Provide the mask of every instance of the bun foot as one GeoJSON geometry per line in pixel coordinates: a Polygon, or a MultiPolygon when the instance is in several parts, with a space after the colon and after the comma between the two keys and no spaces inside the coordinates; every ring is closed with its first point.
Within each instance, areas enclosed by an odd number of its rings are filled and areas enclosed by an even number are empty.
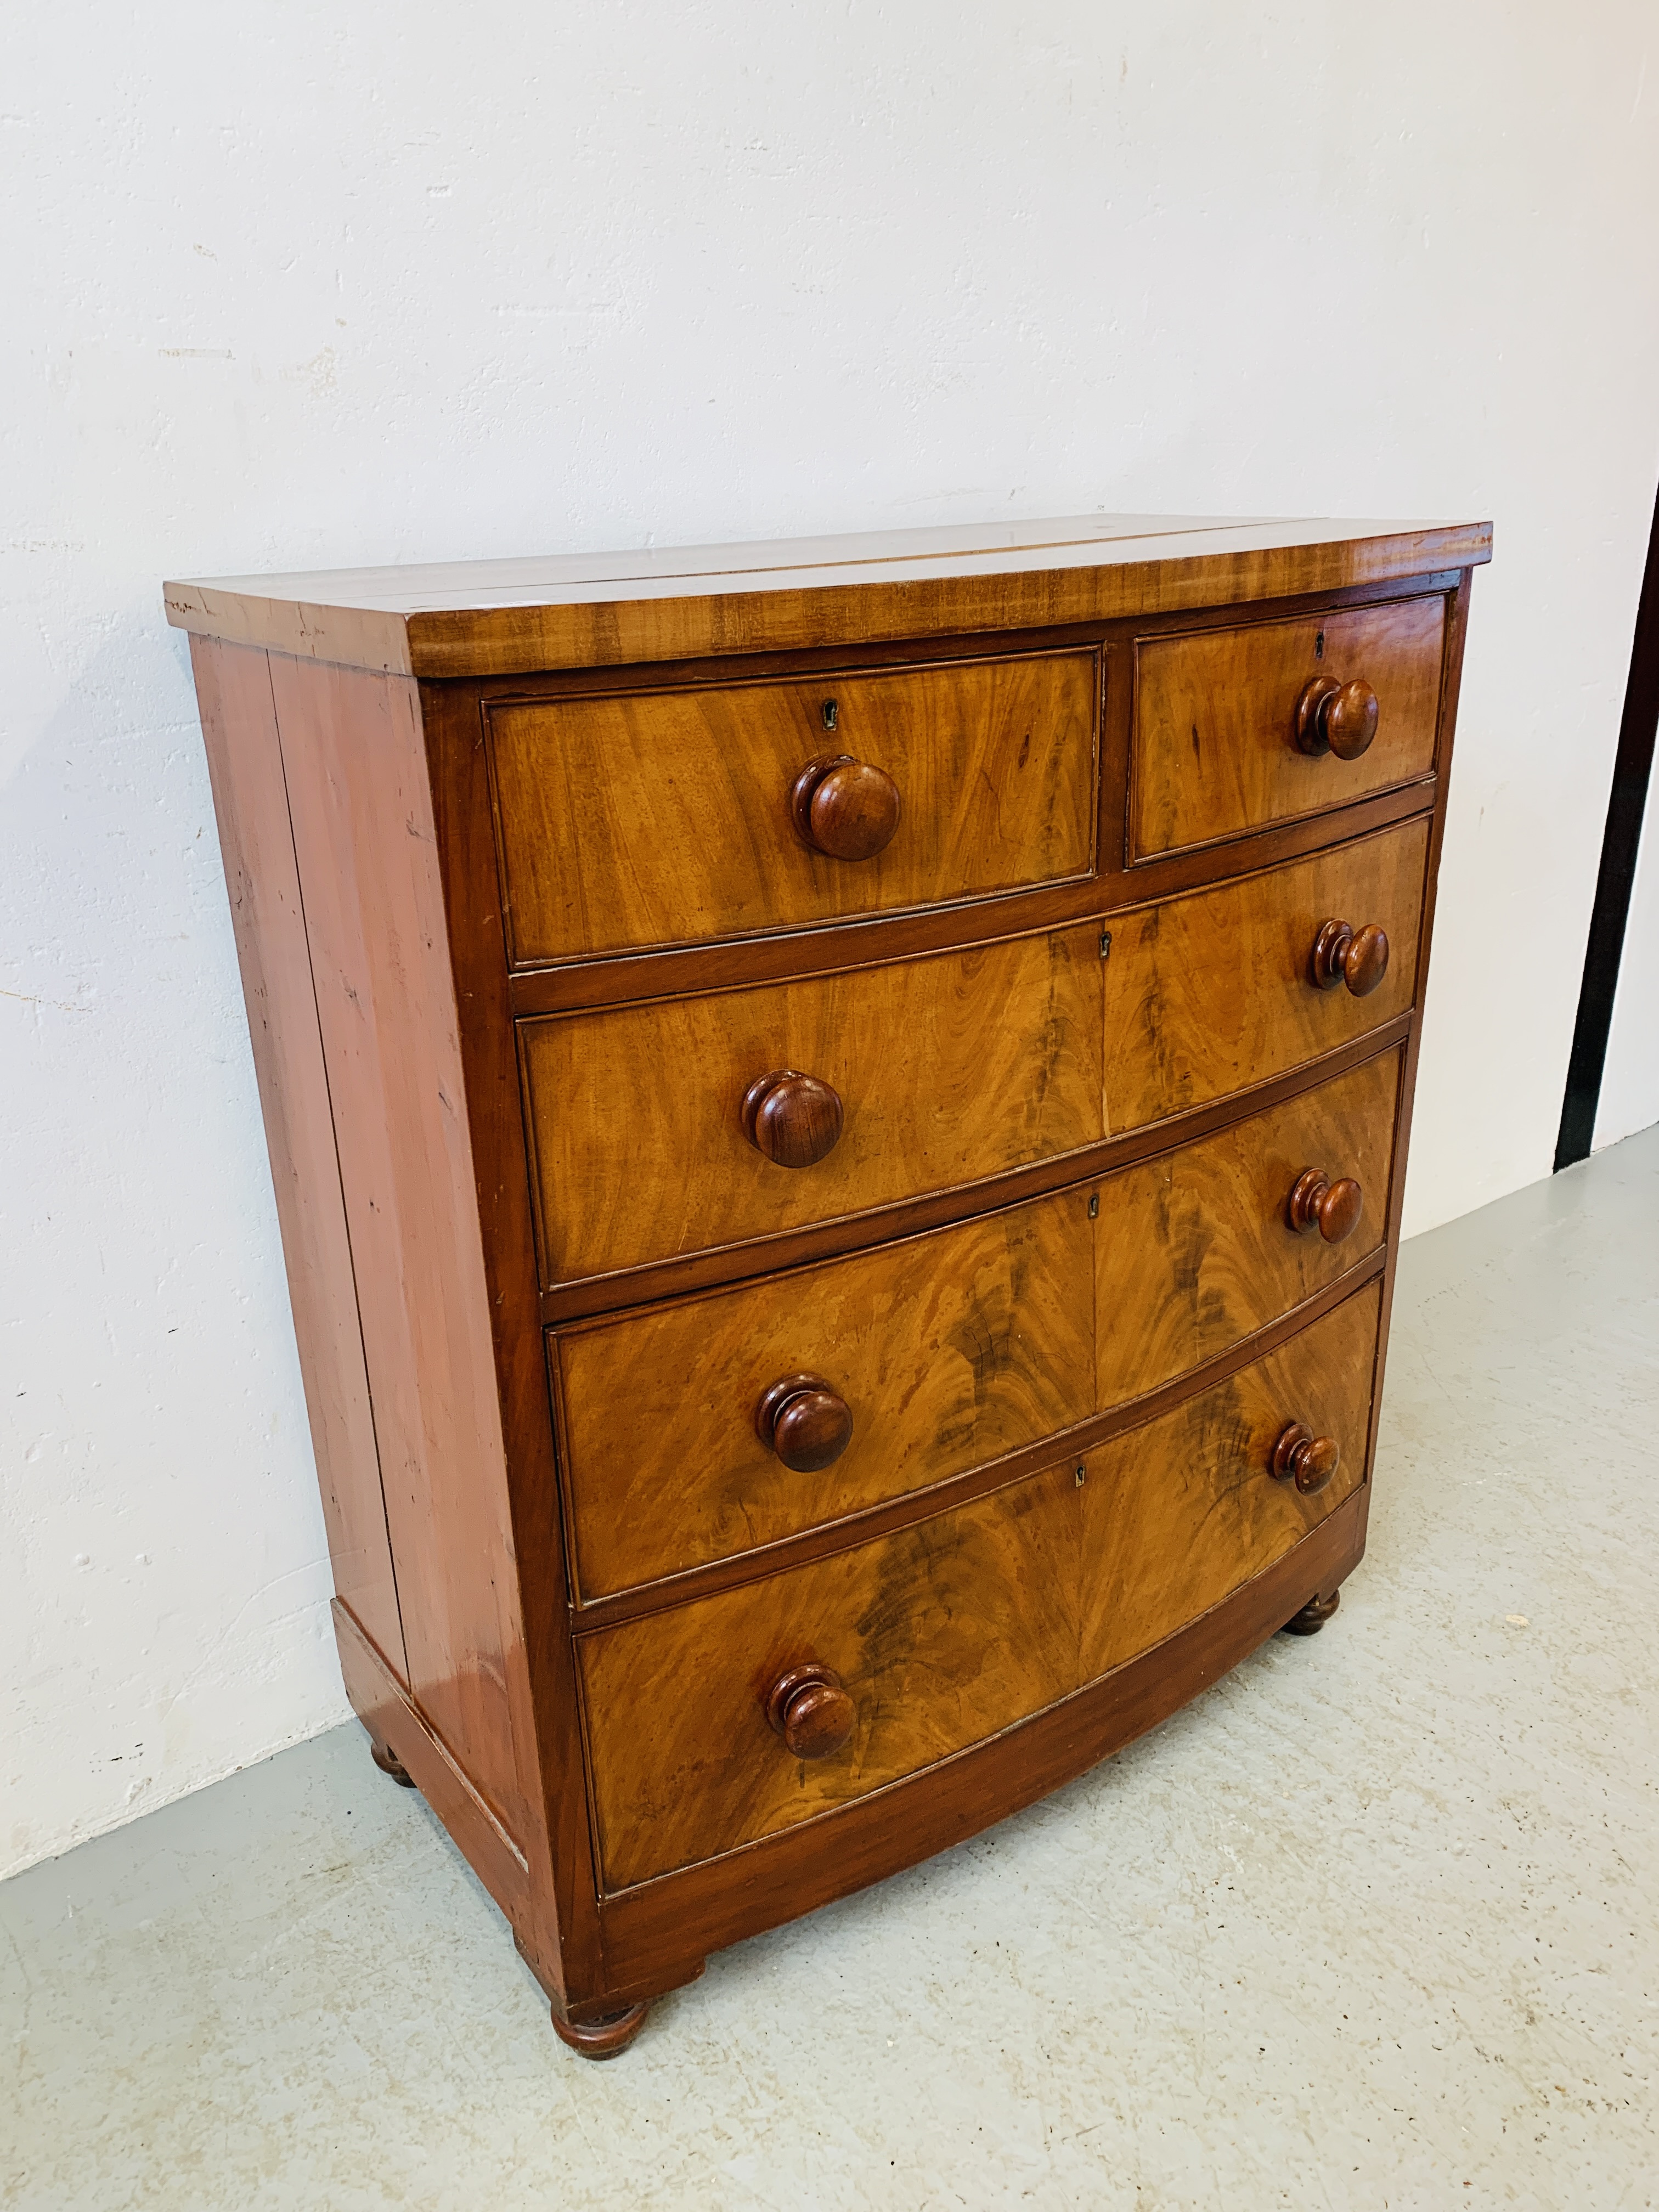
{"type": "Polygon", "coordinates": [[[371,1757],[378,1768],[402,1787],[413,1790],[416,1787],[412,1777],[394,1753],[377,1739],[370,1737],[371,1757]]]}
{"type": "Polygon", "coordinates": [[[1334,1591],[1328,1596],[1315,1595],[1289,1620],[1283,1625],[1282,1632],[1302,1636],[1317,1634],[1339,1607],[1340,1592],[1334,1591]]]}
{"type": "Polygon", "coordinates": [[[596,2061],[611,2058],[626,2050],[638,2035],[650,2008],[648,2003],[641,2002],[593,2021],[574,2023],[563,2020],[556,2008],[551,2014],[553,2028],[562,2042],[584,2057],[596,2061]]]}

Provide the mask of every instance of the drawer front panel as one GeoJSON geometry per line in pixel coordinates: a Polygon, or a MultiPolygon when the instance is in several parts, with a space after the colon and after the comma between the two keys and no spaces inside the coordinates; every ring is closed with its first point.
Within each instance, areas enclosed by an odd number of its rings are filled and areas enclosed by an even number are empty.
{"type": "Polygon", "coordinates": [[[1364,1477],[1382,1290],[1376,1282],[1275,1352],[1146,1427],[1117,1438],[1089,1456],[1082,1499],[1087,1568],[1082,1584],[1080,1673],[1088,1680],[1131,1659],[1215,1604],[1275,1560],[1358,1487],[1364,1477]],[[1341,1462],[1324,1488],[1311,1496],[1267,1473],[1275,1442],[1291,1421],[1339,1445],[1341,1462]]]}
{"type": "Polygon", "coordinates": [[[1152,1390],[1212,1358],[1320,1291],[1383,1243],[1386,1231],[1401,1055],[1396,1050],[1214,1135],[1103,1182],[1096,1241],[1098,1411],[1152,1390]],[[1301,1231],[1291,1226],[1291,1199],[1309,1169],[1323,1175],[1329,1191],[1304,1184],[1301,1231]],[[1357,1216],[1353,1194],[1338,1186],[1358,1184],[1357,1216]]]}
{"type": "Polygon", "coordinates": [[[865,674],[816,675],[809,680],[495,706],[487,714],[513,957],[519,963],[554,962],[886,912],[1085,874],[1092,866],[1099,658],[1089,650],[865,674]],[[807,843],[792,815],[791,787],[808,764],[840,755],[880,770],[897,793],[898,826],[872,858],[837,858],[807,843]]]}
{"type": "Polygon", "coordinates": [[[1445,623],[1445,599],[1438,595],[1282,622],[1145,641],[1137,648],[1137,687],[1130,810],[1131,851],[1137,860],[1220,839],[1267,824],[1322,811],[1428,775],[1433,767],[1445,623]],[[1297,742],[1297,706],[1309,684],[1321,678],[1368,684],[1378,703],[1375,734],[1358,758],[1328,750],[1310,756],[1297,742]]]}
{"type": "Polygon", "coordinates": [[[1090,1415],[1094,1401],[1093,1233],[1085,1193],[1071,1192],[872,1252],[561,1334],[553,1340],[562,1405],[565,1469],[580,1594],[590,1599],[769,1542],[903,1493],[1039,1440],[1090,1415]],[[786,1465],[757,1429],[757,1409],[774,1384],[797,1374],[823,1384],[847,1407],[852,1437],[832,1463],[812,1469],[786,1465]]]}
{"type": "Polygon", "coordinates": [[[526,1021],[520,1025],[545,1282],[569,1282],[850,1215],[1073,1152],[1104,1136],[1167,1118],[1298,1066],[1411,1008],[1428,825],[1419,820],[1263,874],[1115,918],[1106,963],[1093,926],[860,970],[703,997],[526,1021]],[[832,1091],[841,1125],[831,1147],[805,1167],[781,1166],[749,1139],[742,1103],[757,1078],[796,1070],[832,1091]],[[1312,981],[1312,950],[1326,922],[1383,927],[1390,948],[1382,981],[1364,996],[1312,981]]]}
{"type": "Polygon", "coordinates": [[[1088,1456],[1081,1486],[1069,1461],[961,1508],[852,1550],[705,1600],[577,1639],[605,1887],[611,1892],[783,1829],[903,1777],[1018,1721],[1170,1633],[1278,1558],[1355,1488],[1361,1473],[1380,1292],[1370,1287],[1273,1355],[1168,1416],[1088,1456]],[[834,1671],[851,1701],[851,1736],[823,1758],[795,1758],[767,1717],[768,1694],[785,1674],[810,1665],[834,1671]],[[1306,1497],[1268,1472],[1274,1440],[1293,1418],[1341,1441],[1344,1465],[1320,1493],[1306,1497]]]}
{"type": "Polygon", "coordinates": [[[571,1280],[852,1213],[1077,1149],[1101,1136],[1102,974],[1097,927],[1083,928],[779,986],[522,1023],[520,1034],[547,1281],[571,1280]],[[741,1106],[756,1079],[779,1069],[801,1071],[834,1091],[844,1118],[833,1149],[806,1168],[779,1165],[748,1139],[741,1106]]]}
{"type": "Polygon", "coordinates": [[[844,1259],[556,1333],[550,1340],[561,1404],[563,1455],[580,1592],[589,1600],[786,1538],[1002,1456],[1176,1378],[1310,1297],[1382,1243],[1387,1212],[1400,1054],[1392,1052],[1293,1101],[1094,1186],[1100,1210],[1091,1221],[1085,1188],[844,1259]],[[769,1389],[792,1376],[808,1379],[841,1401],[852,1434],[836,1458],[816,1469],[787,1465],[757,1428],[757,1413],[769,1389]],[[1291,1192],[1309,1168],[1359,1186],[1358,1215],[1293,1232],[1287,1214],[1291,1192]]]}
{"type": "Polygon", "coordinates": [[[578,1639],[605,1886],[612,1891],[776,1831],[854,1799],[997,1731],[1070,1691],[1076,1678],[1079,1552],[1073,1472],[1068,1465],[850,1552],[659,1615],[578,1639]],[[816,1661],[836,1671],[854,1700],[858,1718],[851,1743],[832,1757],[795,1759],[767,1719],[768,1692],[787,1671],[816,1661]]]}
{"type": "Polygon", "coordinates": [[[1115,921],[1106,975],[1106,1105],[1114,1133],[1156,1121],[1265,1080],[1346,1043],[1412,1008],[1429,823],[1418,820],[1262,874],[1137,911],[1115,921]],[[1356,933],[1374,924],[1387,933],[1389,957],[1381,982],[1361,996],[1342,984],[1323,990],[1313,981],[1313,948],[1328,921],[1346,921],[1356,933]]]}

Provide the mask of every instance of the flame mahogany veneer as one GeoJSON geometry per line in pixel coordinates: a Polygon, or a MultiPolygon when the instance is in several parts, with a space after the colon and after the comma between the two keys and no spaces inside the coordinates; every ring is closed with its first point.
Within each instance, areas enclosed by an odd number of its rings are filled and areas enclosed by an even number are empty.
{"type": "Polygon", "coordinates": [[[1278,1627],[1314,1633],[1362,1552],[1469,584],[1489,526],[1090,518],[1058,523],[661,553],[167,586],[169,619],[189,629],[332,1557],[344,1681],[385,1772],[421,1789],[504,1912],[571,2048],[608,2058],[710,1952],[939,1850],[1073,1776],[1173,1711],[1278,1627]]]}

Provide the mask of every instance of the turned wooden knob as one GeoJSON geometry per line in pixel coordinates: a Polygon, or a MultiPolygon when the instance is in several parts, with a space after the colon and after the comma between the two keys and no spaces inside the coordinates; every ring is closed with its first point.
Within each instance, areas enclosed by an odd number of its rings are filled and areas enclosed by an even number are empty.
{"type": "Polygon", "coordinates": [[[898,825],[902,805],[896,786],[883,769],[845,754],[813,760],[796,778],[790,793],[791,811],[799,835],[808,846],[839,860],[859,861],[875,857],[891,841],[898,825]]]}
{"type": "Polygon", "coordinates": [[[755,1415],[757,1435],[787,1467],[798,1472],[815,1472],[828,1467],[842,1455],[851,1438],[854,1423],[850,1407],[830,1383],[815,1376],[802,1374],[781,1378],[767,1389],[755,1415]]]}
{"type": "Polygon", "coordinates": [[[1344,1177],[1333,1182],[1322,1170],[1309,1168],[1301,1172],[1290,1194],[1286,1213],[1291,1230],[1300,1235],[1317,1231],[1325,1243],[1335,1245],[1346,1240],[1358,1224],[1363,1207],[1363,1192],[1358,1181],[1344,1177]]]}
{"type": "Polygon", "coordinates": [[[810,1075],[787,1069],[770,1072],[757,1079],[744,1093],[741,1110],[743,1127],[750,1142],[772,1163],[788,1168],[804,1168],[820,1161],[833,1149],[842,1130],[843,1111],[840,1097],[830,1085],[810,1075]]]}
{"type": "Polygon", "coordinates": [[[856,1717],[854,1704],[838,1675],[825,1666],[811,1663],[788,1670],[775,1681],[767,1700],[768,1720],[795,1757],[806,1759],[827,1758],[842,1750],[852,1737],[856,1717]]]}
{"type": "Polygon", "coordinates": [[[1300,1422],[1291,1422],[1282,1430],[1274,1446],[1270,1466],[1274,1479],[1292,1482],[1300,1493],[1314,1495],[1327,1486],[1340,1466],[1340,1452],[1336,1440],[1316,1436],[1300,1422]]]}
{"type": "Polygon", "coordinates": [[[1344,684],[1328,674],[1314,677],[1303,690],[1295,711],[1295,736],[1301,751],[1313,757],[1330,752],[1345,760],[1355,760],[1366,751],[1376,735],[1380,713],[1378,698],[1368,683],[1356,678],[1344,684]]]}
{"type": "Polygon", "coordinates": [[[1383,980],[1389,965],[1389,946],[1386,933],[1376,924],[1367,924],[1356,932],[1345,921],[1329,920],[1322,926],[1316,939],[1311,959],[1311,978],[1317,988],[1328,991],[1345,983],[1351,994],[1362,997],[1374,991],[1383,980]]]}

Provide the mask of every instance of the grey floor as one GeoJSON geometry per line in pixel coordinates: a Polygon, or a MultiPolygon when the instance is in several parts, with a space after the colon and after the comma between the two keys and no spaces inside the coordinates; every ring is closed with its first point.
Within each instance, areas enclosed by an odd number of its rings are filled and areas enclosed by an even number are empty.
{"type": "Polygon", "coordinates": [[[712,1960],[702,1984],[662,2003],[631,2054],[598,2068],[564,2053],[491,1905],[417,1799],[382,1782],[356,1728],[334,1732],[0,1887],[0,2002],[9,2087],[0,2114],[0,2201],[9,2207],[1642,2207],[1659,2203],[1656,1580],[1659,1515],[1659,1129],[1405,1249],[1369,1553],[1322,1637],[1277,1639],[1166,1727],[1043,1805],[924,1869],[712,1960]]]}

